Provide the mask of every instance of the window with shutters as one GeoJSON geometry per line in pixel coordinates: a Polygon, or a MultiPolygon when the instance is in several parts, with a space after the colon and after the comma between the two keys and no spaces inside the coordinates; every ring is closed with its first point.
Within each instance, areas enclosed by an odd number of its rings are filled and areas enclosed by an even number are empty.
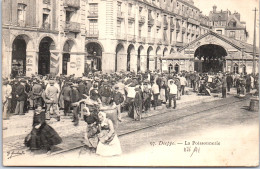
{"type": "Polygon", "coordinates": [[[89,12],[92,14],[96,14],[97,16],[98,12],[98,4],[96,3],[92,4],[89,4],[89,12]]]}
{"type": "Polygon", "coordinates": [[[46,8],[43,9],[42,27],[44,29],[50,29],[50,18],[49,13],[50,15],[50,10],[46,8]]]}
{"type": "Polygon", "coordinates": [[[151,28],[152,27],[148,26],[148,37],[151,37],[151,28]]]}
{"type": "Polygon", "coordinates": [[[230,39],[231,38],[235,38],[235,31],[230,31],[229,34],[230,39]]]}
{"type": "Polygon", "coordinates": [[[131,32],[132,32],[132,26],[133,28],[132,23],[129,22],[128,25],[128,31],[131,32]]]}
{"type": "Polygon", "coordinates": [[[89,20],[89,34],[96,35],[98,34],[98,24],[97,20],[96,20],[92,19],[94,20],[89,20]]]}
{"type": "Polygon", "coordinates": [[[128,7],[128,15],[131,15],[132,11],[132,4],[129,4],[128,7]]]}
{"type": "Polygon", "coordinates": [[[117,2],[117,11],[120,12],[121,12],[121,8],[122,4],[121,2],[117,2]]]}
{"type": "Polygon", "coordinates": [[[237,64],[234,64],[233,71],[233,73],[239,73],[239,68],[237,64]]]}
{"type": "Polygon", "coordinates": [[[26,11],[26,4],[18,3],[17,15],[18,23],[19,26],[25,26],[26,11]]]}
{"type": "Polygon", "coordinates": [[[120,35],[121,35],[121,22],[119,21],[117,21],[117,34],[120,35]]]}

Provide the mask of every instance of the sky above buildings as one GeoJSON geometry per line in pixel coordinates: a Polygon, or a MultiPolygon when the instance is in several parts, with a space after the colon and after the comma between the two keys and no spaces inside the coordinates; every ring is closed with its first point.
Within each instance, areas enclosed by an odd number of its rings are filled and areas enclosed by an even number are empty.
{"type": "MultiPolygon", "coordinates": [[[[253,44],[254,26],[254,11],[253,11],[255,7],[259,10],[259,4],[259,0],[194,0],[195,6],[199,8],[202,12],[204,14],[209,15],[209,12],[213,10],[213,6],[216,5],[217,7],[217,11],[222,10],[230,10],[232,14],[236,11],[240,13],[241,15],[241,21],[245,21],[246,23],[247,29],[249,33],[248,43],[253,44]]],[[[257,15],[257,29],[256,34],[257,46],[260,46],[259,43],[259,12],[258,10],[257,15]]]]}

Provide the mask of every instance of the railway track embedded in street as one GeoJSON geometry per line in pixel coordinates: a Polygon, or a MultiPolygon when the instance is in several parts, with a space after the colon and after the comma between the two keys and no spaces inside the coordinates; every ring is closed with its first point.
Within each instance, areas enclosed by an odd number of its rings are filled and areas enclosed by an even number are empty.
{"type": "MultiPolygon", "coordinates": [[[[126,131],[118,132],[118,136],[120,139],[120,137],[144,130],[158,126],[167,124],[168,123],[173,122],[192,116],[202,113],[205,113],[210,110],[219,108],[227,105],[234,104],[238,102],[241,102],[248,99],[250,97],[246,96],[245,98],[240,98],[238,99],[234,97],[235,98],[231,98],[231,101],[228,101],[223,104],[221,104],[215,103],[218,105],[208,107],[201,110],[197,110],[197,111],[190,114],[184,115],[179,117],[175,117],[173,113],[171,113],[176,111],[171,111],[167,110],[159,114],[150,115],[150,116],[142,118],[143,120],[136,122],[132,122],[131,125],[143,123],[144,125],[140,127],[135,128],[131,130],[129,130],[129,126],[128,126],[126,131]],[[149,119],[151,122],[152,118],[154,118],[158,119],[158,117],[162,117],[163,115],[164,116],[161,121],[159,118],[158,122],[151,124],[150,125],[149,119]],[[167,114],[173,117],[166,117],[167,114]]],[[[60,151],[54,152],[48,156],[46,157],[58,155],[64,153],[78,149],[84,147],[83,143],[82,145],[69,148],[70,149],[65,149],[60,151]]],[[[187,109],[192,109],[193,106],[189,106],[191,107],[185,107],[185,109],[184,110],[178,109],[179,111],[183,111],[187,109]]],[[[130,122],[128,122],[124,124],[130,124],[130,122]]]]}

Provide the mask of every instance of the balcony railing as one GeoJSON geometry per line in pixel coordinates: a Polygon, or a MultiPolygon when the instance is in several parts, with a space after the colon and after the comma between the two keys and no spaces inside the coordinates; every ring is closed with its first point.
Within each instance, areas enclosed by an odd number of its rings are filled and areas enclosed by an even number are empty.
{"type": "Polygon", "coordinates": [[[98,16],[98,11],[89,11],[88,18],[97,18],[98,16]]]}
{"type": "Polygon", "coordinates": [[[86,37],[89,38],[98,38],[99,37],[99,33],[96,29],[95,31],[86,31],[86,37]]]}
{"type": "Polygon", "coordinates": [[[50,24],[48,23],[43,23],[41,28],[45,30],[50,30],[50,24]]]}
{"type": "Polygon", "coordinates": [[[64,7],[71,7],[76,8],[80,8],[80,0],[64,0],[64,7]]]}
{"type": "Polygon", "coordinates": [[[118,33],[116,35],[117,40],[127,40],[127,38],[126,34],[122,34],[118,33]]]}
{"type": "Polygon", "coordinates": [[[154,19],[150,18],[148,21],[148,25],[151,26],[155,25],[154,24],[154,19]]]}
{"type": "Polygon", "coordinates": [[[178,42],[177,40],[176,45],[176,46],[180,47],[183,46],[183,42],[178,42]]]}
{"type": "Polygon", "coordinates": [[[135,42],[136,40],[136,39],[135,35],[127,35],[127,40],[131,42],[135,42]]]}
{"type": "Polygon", "coordinates": [[[145,22],[145,16],[139,16],[139,22],[140,24],[144,24],[145,22]]]}
{"type": "Polygon", "coordinates": [[[130,13],[128,13],[128,19],[130,22],[134,22],[135,21],[135,17],[134,14],[130,13]]]}
{"type": "Polygon", "coordinates": [[[122,19],[124,18],[124,13],[120,11],[117,11],[117,18],[122,19]]]}
{"type": "Polygon", "coordinates": [[[66,31],[79,33],[80,31],[80,23],[74,22],[67,22],[69,21],[65,22],[65,29],[64,30],[66,31]]]}
{"type": "Polygon", "coordinates": [[[156,25],[159,29],[161,26],[161,22],[160,21],[156,21],[156,25]]]}
{"type": "Polygon", "coordinates": [[[148,44],[154,44],[155,42],[155,38],[148,37],[147,40],[148,44]]]}

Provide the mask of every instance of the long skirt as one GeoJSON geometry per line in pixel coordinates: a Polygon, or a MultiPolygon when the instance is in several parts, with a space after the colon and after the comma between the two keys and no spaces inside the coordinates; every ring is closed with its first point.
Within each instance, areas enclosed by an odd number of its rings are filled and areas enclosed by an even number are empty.
{"type": "Polygon", "coordinates": [[[88,125],[86,129],[85,135],[84,137],[85,141],[84,139],[84,144],[90,148],[96,148],[98,144],[97,128],[97,126],[95,125],[88,125]]]}
{"type": "Polygon", "coordinates": [[[41,149],[50,150],[51,146],[59,144],[63,141],[62,140],[60,136],[58,134],[52,127],[45,123],[38,129],[34,128],[33,128],[31,132],[25,139],[25,145],[31,149],[32,150],[36,150],[41,149]]]}
{"type": "Polygon", "coordinates": [[[102,138],[100,138],[100,140],[97,146],[96,154],[103,156],[111,156],[120,155],[122,152],[120,142],[116,134],[114,136],[113,134],[113,139],[111,141],[107,142],[101,141],[103,137],[106,137],[108,133],[108,130],[102,130],[100,134],[102,138]]]}

